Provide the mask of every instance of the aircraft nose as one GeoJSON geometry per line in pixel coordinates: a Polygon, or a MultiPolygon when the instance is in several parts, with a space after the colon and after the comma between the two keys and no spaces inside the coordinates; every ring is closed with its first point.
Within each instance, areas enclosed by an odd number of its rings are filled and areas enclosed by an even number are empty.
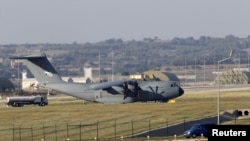
{"type": "Polygon", "coordinates": [[[179,87],[179,94],[180,96],[184,94],[184,90],[183,89],[179,87]]]}

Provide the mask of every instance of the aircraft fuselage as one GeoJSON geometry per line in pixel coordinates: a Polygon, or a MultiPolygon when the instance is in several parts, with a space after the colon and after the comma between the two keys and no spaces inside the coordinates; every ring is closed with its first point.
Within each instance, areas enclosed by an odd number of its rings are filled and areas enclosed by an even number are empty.
{"type": "Polygon", "coordinates": [[[49,83],[45,85],[48,88],[67,94],[72,96],[78,98],[89,101],[104,103],[129,103],[137,101],[158,101],[165,102],[169,100],[170,99],[175,98],[183,94],[184,93],[182,89],[175,83],[177,82],[165,81],[154,81],[154,83],[151,82],[153,81],[140,81],[139,86],[141,89],[137,91],[132,90],[126,95],[125,96],[123,92],[119,92],[111,94],[111,93],[104,90],[96,90],[91,87],[91,84],[73,83],[64,82],[60,83],[49,83]]]}

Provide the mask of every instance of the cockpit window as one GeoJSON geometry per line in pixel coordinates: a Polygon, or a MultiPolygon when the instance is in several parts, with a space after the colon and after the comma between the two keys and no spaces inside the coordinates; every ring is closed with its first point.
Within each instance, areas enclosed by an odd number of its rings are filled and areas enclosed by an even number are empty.
{"type": "Polygon", "coordinates": [[[177,82],[173,82],[171,85],[171,87],[179,87],[181,85],[177,82]]]}

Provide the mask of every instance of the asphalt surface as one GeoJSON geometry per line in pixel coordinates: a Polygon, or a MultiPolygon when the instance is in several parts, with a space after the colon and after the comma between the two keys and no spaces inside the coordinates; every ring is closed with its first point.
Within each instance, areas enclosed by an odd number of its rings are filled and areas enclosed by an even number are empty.
{"type": "MultiPolygon", "coordinates": [[[[173,125],[166,126],[162,128],[152,130],[143,132],[138,134],[132,135],[129,137],[148,137],[146,136],[155,137],[162,137],[171,136],[178,135],[176,136],[183,135],[183,132],[188,129],[192,127],[191,126],[197,123],[212,123],[217,124],[217,115],[213,117],[209,117],[202,119],[198,119],[190,121],[187,121],[173,125]]],[[[222,116],[220,116],[220,123],[221,123],[230,120],[222,116]]]]}

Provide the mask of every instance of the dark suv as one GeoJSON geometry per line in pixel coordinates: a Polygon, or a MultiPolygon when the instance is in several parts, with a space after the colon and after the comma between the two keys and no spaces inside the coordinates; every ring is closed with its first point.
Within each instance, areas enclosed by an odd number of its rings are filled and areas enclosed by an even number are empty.
{"type": "Polygon", "coordinates": [[[198,136],[202,136],[207,137],[208,135],[208,126],[212,126],[217,124],[211,123],[201,123],[199,124],[195,124],[189,129],[185,131],[184,132],[184,137],[189,138],[191,137],[194,138],[198,136]]]}

